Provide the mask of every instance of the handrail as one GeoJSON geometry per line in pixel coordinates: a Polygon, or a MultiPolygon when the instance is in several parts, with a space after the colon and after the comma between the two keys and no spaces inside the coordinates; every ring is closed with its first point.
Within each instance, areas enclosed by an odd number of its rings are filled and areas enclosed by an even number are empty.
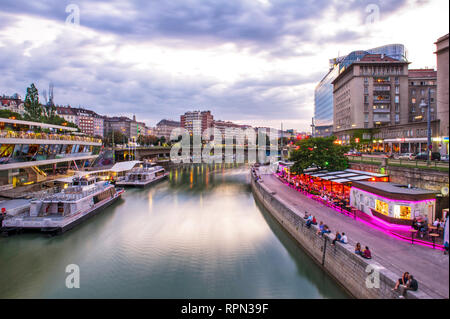
{"type": "Polygon", "coordinates": [[[10,138],[29,139],[33,139],[56,140],[63,140],[76,141],[89,142],[102,143],[102,140],[91,137],[76,136],[72,135],[68,135],[48,133],[38,133],[30,132],[16,131],[12,131],[0,130],[0,138],[10,138]]]}

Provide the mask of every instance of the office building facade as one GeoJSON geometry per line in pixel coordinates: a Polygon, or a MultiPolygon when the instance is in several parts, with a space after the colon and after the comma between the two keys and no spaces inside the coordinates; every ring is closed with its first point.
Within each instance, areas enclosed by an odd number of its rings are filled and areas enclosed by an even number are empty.
{"type": "Polygon", "coordinates": [[[332,134],[329,128],[333,123],[333,86],[332,82],[353,63],[356,62],[368,54],[382,54],[384,55],[400,61],[406,61],[406,52],[405,47],[401,44],[391,44],[367,50],[354,51],[347,55],[335,58],[329,60],[330,67],[328,72],[315,88],[315,98],[314,113],[316,136],[319,136],[317,133],[321,134],[320,136],[328,136],[332,134]]]}

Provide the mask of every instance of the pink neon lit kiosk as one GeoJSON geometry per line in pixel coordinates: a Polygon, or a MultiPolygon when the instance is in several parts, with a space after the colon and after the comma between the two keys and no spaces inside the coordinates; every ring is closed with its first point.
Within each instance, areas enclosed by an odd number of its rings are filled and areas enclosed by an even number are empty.
{"type": "Polygon", "coordinates": [[[413,188],[403,185],[387,182],[358,181],[353,183],[350,192],[350,205],[367,214],[390,224],[405,225],[411,226],[414,217],[427,217],[430,224],[434,220],[436,203],[436,192],[417,188],[413,188]]]}

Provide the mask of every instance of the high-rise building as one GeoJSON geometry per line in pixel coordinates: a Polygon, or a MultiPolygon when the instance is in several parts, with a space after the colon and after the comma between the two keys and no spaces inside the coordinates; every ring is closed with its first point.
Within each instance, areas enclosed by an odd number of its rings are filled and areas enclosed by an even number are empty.
{"type": "Polygon", "coordinates": [[[328,72],[318,84],[315,89],[315,98],[314,115],[316,136],[327,136],[332,134],[331,126],[333,125],[333,85],[332,83],[337,77],[341,73],[353,63],[359,60],[367,54],[382,54],[400,61],[406,61],[406,51],[403,45],[399,44],[392,44],[362,51],[354,51],[347,55],[335,58],[329,60],[330,67],[328,72]]]}
{"type": "Polygon", "coordinates": [[[437,117],[439,120],[439,126],[440,150],[441,154],[449,154],[449,33],[437,40],[436,44],[437,68],[437,117]]]}
{"type": "Polygon", "coordinates": [[[194,111],[190,112],[187,112],[183,115],[180,116],[181,127],[185,129],[192,135],[200,135],[207,129],[213,127],[213,123],[214,121],[213,116],[210,111],[194,111]]]}
{"type": "Polygon", "coordinates": [[[408,122],[408,62],[397,60],[383,54],[368,54],[346,67],[333,82],[334,87],[333,110],[333,130],[338,137],[345,142],[349,142],[354,130],[381,128],[388,125],[403,124],[408,122]]]}

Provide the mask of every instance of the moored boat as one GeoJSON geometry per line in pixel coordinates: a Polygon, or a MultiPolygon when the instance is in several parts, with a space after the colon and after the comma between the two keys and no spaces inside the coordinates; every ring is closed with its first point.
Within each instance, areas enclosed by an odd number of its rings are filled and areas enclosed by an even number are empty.
{"type": "Polygon", "coordinates": [[[163,167],[159,166],[155,166],[148,164],[144,164],[143,167],[136,168],[127,173],[123,178],[116,181],[116,186],[123,186],[144,187],[151,184],[161,180],[168,176],[168,174],[163,167]]]}
{"type": "Polygon", "coordinates": [[[124,190],[117,188],[106,181],[97,182],[95,177],[76,177],[72,179],[72,184],[58,193],[38,199],[33,199],[30,204],[30,210],[18,215],[7,217],[2,222],[2,229],[3,233],[7,233],[18,230],[36,230],[56,234],[62,233],[76,226],[86,219],[96,214],[117,200],[123,194],[124,190]]]}

